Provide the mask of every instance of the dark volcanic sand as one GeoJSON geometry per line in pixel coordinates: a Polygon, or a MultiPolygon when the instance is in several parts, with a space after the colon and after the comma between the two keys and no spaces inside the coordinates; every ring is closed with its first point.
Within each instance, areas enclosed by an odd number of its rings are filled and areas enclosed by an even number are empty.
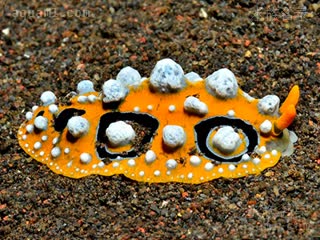
{"type": "Polygon", "coordinates": [[[97,1],[90,3],[83,1],[63,1],[59,4],[42,4],[37,1],[8,1],[4,7],[1,0],[0,5],[0,120],[1,124],[0,161],[0,238],[5,239],[213,239],[314,239],[320,236],[320,210],[319,177],[320,157],[319,134],[320,24],[319,14],[320,6],[316,1],[302,1],[298,4],[273,3],[257,4],[253,1],[195,1],[130,1],[126,4],[121,4],[116,1],[97,1]],[[221,179],[198,185],[170,183],[164,184],[153,184],[134,182],[122,176],[106,177],[92,176],[76,180],[54,174],[47,167],[32,159],[19,148],[16,136],[17,129],[24,119],[24,112],[39,102],[39,95],[45,90],[53,90],[61,99],[74,89],[79,80],[92,79],[99,90],[104,81],[115,76],[121,68],[129,65],[137,69],[144,76],[148,76],[157,61],[168,56],[180,64],[186,72],[194,71],[205,77],[221,67],[229,67],[240,80],[241,88],[257,98],[269,94],[277,94],[283,101],[292,85],[297,84],[301,87],[301,98],[298,108],[298,116],[290,128],[295,131],[299,138],[294,155],[282,158],[275,167],[265,170],[260,176],[251,176],[235,180],[221,179]]]}

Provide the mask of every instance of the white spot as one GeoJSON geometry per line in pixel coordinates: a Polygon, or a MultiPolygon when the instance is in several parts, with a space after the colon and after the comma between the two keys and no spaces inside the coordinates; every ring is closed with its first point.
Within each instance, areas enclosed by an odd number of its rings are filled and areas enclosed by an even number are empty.
{"type": "Polygon", "coordinates": [[[122,68],[116,77],[116,80],[123,84],[124,86],[129,87],[136,87],[140,85],[141,81],[141,76],[138,71],[129,66],[122,68]]]}
{"type": "Polygon", "coordinates": [[[261,123],[260,127],[260,131],[265,134],[269,133],[272,129],[272,123],[268,120],[266,120],[262,123],[261,123]]]}
{"type": "Polygon", "coordinates": [[[81,163],[86,164],[90,163],[92,159],[92,158],[91,154],[87,153],[81,153],[80,158],[81,163]]]}
{"type": "Polygon", "coordinates": [[[172,59],[167,58],[159,61],[158,61],[156,65],[152,71],[150,78],[150,84],[152,88],[159,92],[175,92],[180,90],[183,89],[186,84],[185,78],[183,70],[180,65],[173,61],[172,59]]]}
{"type": "Polygon", "coordinates": [[[34,149],[37,150],[41,148],[42,146],[41,142],[37,141],[39,142],[35,142],[34,145],[34,149]]]}
{"type": "Polygon", "coordinates": [[[168,110],[170,112],[174,112],[176,109],[175,105],[169,105],[168,110]]]}
{"type": "Polygon", "coordinates": [[[139,112],[140,110],[141,109],[137,106],[136,105],[133,109],[134,112],[139,112]]]}
{"type": "Polygon", "coordinates": [[[94,95],[92,94],[88,96],[88,100],[90,103],[94,103],[97,99],[98,98],[94,95]]]}
{"type": "Polygon", "coordinates": [[[178,164],[176,160],[172,159],[170,159],[166,161],[166,166],[168,169],[172,169],[171,170],[176,168],[178,164]]]}
{"type": "Polygon", "coordinates": [[[220,174],[224,172],[224,170],[221,166],[218,170],[218,171],[220,174]]]}
{"type": "Polygon", "coordinates": [[[26,140],[27,139],[27,135],[23,135],[22,138],[22,140],[26,140]]]}
{"type": "Polygon", "coordinates": [[[247,164],[243,164],[242,167],[243,169],[247,169],[248,165],[247,167],[247,164]]]}
{"type": "Polygon", "coordinates": [[[188,173],[187,177],[188,179],[192,179],[193,177],[193,173],[188,173]]]}
{"type": "Polygon", "coordinates": [[[266,159],[270,159],[271,155],[270,157],[270,154],[265,154],[264,157],[266,159]]]}
{"type": "Polygon", "coordinates": [[[50,113],[52,114],[56,114],[59,110],[58,106],[55,104],[50,104],[48,108],[50,113]]]}
{"type": "Polygon", "coordinates": [[[41,138],[42,141],[44,142],[48,140],[48,136],[47,135],[43,135],[41,138]]]}
{"type": "Polygon", "coordinates": [[[92,167],[92,169],[95,169],[97,166],[97,164],[93,164],[92,167]]]}
{"type": "Polygon", "coordinates": [[[202,116],[208,113],[208,107],[205,103],[201,101],[197,98],[193,96],[190,96],[186,98],[184,102],[184,110],[189,113],[198,115],[202,116]]]}
{"type": "Polygon", "coordinates": [[[113,79],[110,79],[103,84],[103,97],[104,95],[103,102],[105,103],[118,102],[124,99],[126,96],[128,92],[128,91],[121,82],[117,81],[113,79]]]}
{"type": "Polygon", "coordinates": [[[80,116],[74,116],[69,119],[67,124],[67,128],[69,132],[73,137],[78,138],[88,133],[89,129],[89,124],[88,120],[80,116]]]}
{"type": "Polygon", "coordinates": [[[228,116],[230,117],[234,117],[235,115],[235,111],[233,110],[229,110],[227,113],[228,116]]]}
{"type": "Polygon", "coordinates": [[[203,81],[203,79],[199,76],[200,75],[194,72],[190,72],[186,74],[185,73],[185,78],[189,81],[187,82],[195,83],[201,81],[203,81]]]}
{"type": "Polygon", "coordinates": [[[103,168],[105,165],[105,163],[101,161],[98,163],[98,167],[101,168],[103,168]]]}
{"type": "Polygon", "coordinates": [[[113,162],[112,166],[115,168],[119,167],[120,163],[119,165],[119,162],[113,162]]]}
{"type": "Polygon", "coordinates": [[[29,111],[30,112],[27,112],[25,116],[28,121],[32,119],[33,115],[33,113],[29,111]]]}
{"type": "Polygon", "coordinates": [[[80,103],[87,103],[88,101],[88,97],[86,96],[80,96],[77,98],[77,102],[80,103]]]}
{"type": "Polygon", "coordinates": [[[35,112],[38,108],[38,106],[36,105],[32,107],[32,111],[35,112]]]}
{"type": "Polygon", "coordinates": [[[127,145],[131,143],[134,139],[136,135],[134,130],[131,125],[128,124],[123,121],[118,121],[110,124],[106,130],[106,135],[108,139],[111,146],[114,147],[118,147],[127,145]]]}
{"type": "Polygon", "coordinates": [[[52,148],[51,152],[51,156],[54,158],[56,158],[60,156],[61,152],[60,148],[59,147],[56,147],[52,148]]]}
{"type": "Polygon", "coordinates": [[[278,151],[276,150],[272,150],[271,153],[274,157],[275,156],[278,154],[278,151]]]}
{"type": "Polygon", "coordinates": [[[42,93],[40,98],[41,102],[42,100],[43,106],[47,106],[51,104],[55,103],[56,99],[56,97],[54,93],[50,91],[46,91],[42,93]]]}
{"type": "Polygon", "coordinates": [[[236,170],[236,166],[232,164],[229,164],[228,168],[231,172],[232,171],[236,170]]]}
{"type": "Polygon", "coordinates": [[[129,159],[127,163],[129,165],[127,166],[133,167],[137,164],[136,163],[134,159],[129,159]]]}
{"type": "Polygon", "coordinates": [[[167,147],[171,148],[175,148],[180,147],[185,143],[186,139],[186,135],[183,128],[181,126],[175,125],[166,125],[163,129],[162,134],[163,142],[167,147]]]}
{"type": "Polygon", "coordinates": [[[247,154],[243,154],[241,158],[242,159],[240,160],[245,162],[250,160],[250,156],[247,154]]]}
{"type": "Polygon", "coordinates": [[[68,147],[64,149],[64,153],[67,154],[71,153],[70,152],[70,149],[68,147]]]}
{"type": "Polygon", "coordinates": [[[214,166],[211,162],[207,162],[204,167],[206,171],[211,171],[212,170],[214,166]]]}
{"type": "Polygon", "coordinates": [[[194,166],[196,166],[200,165],[201,161],[200,157],[196,156],[197,155],[192,155],[190,158],[190,164],[194,166]]]}
{"type": "Polygon", "coordinates": [[[151,111],[152,109],[153,111],[153,106],[151,105],[147,105],[147,110],[151,111]]]}
{"type": "Polygon", "coordinates": [[[48,126],[48,120],[47,118],[42,116],[39,116],[35,118],[34,123],[35,127],[40,130],[46,130],[48,126]]]}
{"type": "Polygon", "coordinates": [[[41,157],[44,156],[45,152],[44,154],[44,151],[41,151],[39,154],[41,157]]]}
{"type": "Polygon", "coordinates": [[[266,152],[267,150],[265,146],[261,146],[257,151],[258,154],[262,154],[266,152]]]}
{"type": "Polygon", "coordinates": [[[26,131],[29,133],[32,133],[34,130],[34,125],[30,124],[29,123],[26,127],[26,131]]]}
{"type": "Polygon", "coordinates": [[[154,151],[152,150],[148,150],[145,155],[145,162],[149,164],[155,161],[156,159],[156,155],[154,151]]]}
{"type": "Polygon", "coordinates": [[[146,174],[145,173],[144,171],[140,171],[139,174],[140,177],[142,177],[146,174]]]}
{"type": "Polygon", "coordinates": [[[60,138],[56,137],[52,140],[52,144],[55,145],[58,143],[59,139],[60,138]]]}
{"type": "Polygon", "coordinates": [[[72,166],[73,162],[74,161],[70,161],[67,163],[67,167],[70,168],[72,166]]]}
{"type": "Polygon", "coordinates": [[[268,95],[259,100],[258,105],[258,109],[260,113],[267,115],[272,115],[272,116],[277,114],[278,112],[280,101],[279,97],[275,95],[268,95]]]}
{"type": "Polygon", "coordinates": [[[255,158],[251,161],[256,165],[258,164],[262,161],[258,158],[255,158]]]}
{"type": "Polygon", "coordinates": [[[206,78],[206,86],[207,90],[211,95],[224,99],[234,98],[237,95],[238,87],[237,81],[234,74],[228,69],[227,68],[223,68],[217,71],[216,71],[212,74],[206,78]]]}
{"type": "Polygon", "coordinates": [[[92,82],[93,81],[87,80],[84,80],[80,81],[77,85],[77,90],[80,95],[91,92],[92,92],[96,91],[94,90],[94,86],[92,82]]]}
{"type": "Polygon", "coordinates": [[[155,176],[160,176],[160,174],[161,174],[159,170],[155,170],[154,173],[155,176]]]}
{"type": "Polygon", "coordinates": [[[24,146],[26,147],[24,148],[28,148],[29,146],[30,145],[26,143],[24,146]]]}
{"type": "Polygon", "coordinates": [[[239,147],[241,143],[241,139],[238,133],[236,133],[232,127],[228,126],[224,126],[219,129],[213,137],[212,140],[212,144],[222,152],[226,154],[229,154],[233,152],[239,147]]]}
{"type": "Polygon", "coordinates": [[[167,176],[171,175],[171,171],[169,169],[166,173],[166,175],[169,175],[167,176]]]}

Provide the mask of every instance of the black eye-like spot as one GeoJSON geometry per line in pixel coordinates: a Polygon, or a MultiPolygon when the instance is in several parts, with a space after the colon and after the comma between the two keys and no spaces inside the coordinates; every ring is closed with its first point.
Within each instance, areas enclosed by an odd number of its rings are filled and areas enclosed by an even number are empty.
{"type": "Polygon", "coordinates": [[[159,123],[157,119],[148,114],[137,113],[129,112],[119,113],[121,112],[110,112],[101,116],[97,132],[97,141],[98,143],[96,147],[97,153],[100,158],[108,158],[113,160],[119,157],[124,158],[134,158],[138,156],[140,152],[145,152],[145,148],[147,144],[151,142],[151,140],[159,126],[159,123]],[[110,124],[117,121],[124,121],[132,123],[134,125],[140,126],[141,129],[143,129],[143,134],[136,133],[142,136],[134,141],[138,141],[131,150],[118,153],[110,152],[106,146],[107,140],[105,133],[110,124]]]}
{"type": "Polygon", "coordinates": [[[259,140],[257,132],[252,125],[240,119],[236,118],[231,118],[220,116],[216,117],[212,117],[200,122],[194,127],[196,135],[196,139],[198,147],[201,153],[206,157],[213,160],[221,162],[237,162],[241,161],[241,158],[243,154],[248,153],[248,154],[254,151],[255,146],[257,145],[259,140]],[[237,129],[237,131],[242,130],[243,134],[245,134],[248,139],[249,143],[247,147],[247,151],[245,152],[241,155],[226,159],[216,154],[209,149],[207,145],[207,138],[213,128],[219,127],[221,126],[230,126],[237,129]]]}
{"type": "Polygon", "coordinates": [[[69,119],[73,117],[74,116],[80,116],[85,114],[85,110],[77,109],[73,108],[69,108],[64,110],[54,119],[54,127],[55,131],[62,132],[67,125],[69,119]]]}

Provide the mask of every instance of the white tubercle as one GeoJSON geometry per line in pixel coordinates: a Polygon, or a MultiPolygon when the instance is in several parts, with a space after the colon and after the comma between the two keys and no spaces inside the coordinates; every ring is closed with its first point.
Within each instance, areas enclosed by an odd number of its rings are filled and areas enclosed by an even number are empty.
{"type": "Polygon", "coordinates": [[[167,58],[161,60],[157,62],[153,70],[152,71],[150,78],[150,84],[152,88],[159,92],[175,92],[180,90],[184,88],[186,84],[186,81],[183,70],[180,65],[173,61],[172,59],[167,58]]]}
{"type": "Polygon", "coordinates": [[[194,83],[201,81],[203,81],[203,79],[199,76],[200,75],[194,72],[190,72],[186,74],[185,73],[185,77],[189,82],[194,83]]]}
{"type": "Polygon", "coordinates": [[[223,153],[228,154],[233,152],[239,147],[241,143],[241,139],[238,133],[236,133],[232,127],[228,126],[224,126],[219,129],[213,137],[212,140],[212,144],[217,148],[223,153]]]}
{"type": "Polygon", "coordinates": [[[80,162],[84,164],[87,164],[91,162],[92,158],[91,154],[87,153],[83,152],[85,153],[81,153],[80,158],[80,162]]]}
{"type": "Polygon", "coordinates": [[[181,146],[185,143],[186,139],[186,136],[184,130],[181,126],[175,125],[166,125],[163,129],[162,133],[163,135],[163,142],[167,147],[172,148],[176,148],[181,146]]]}
{"type": "Polygon", "coordinates": [[[149,164],[155,161],[156,159],[156,155],[154,151],[152,150],[148,150],[145,155],[145,162],[149,164]]]}
{"type": "Polygon", "coordinates": [[[121,69],[116,78],[117,81],[121,82],[124,86],[129,87],[136,87],[140,85],[141,81],[141,76],[139,72],[133,68],[129,66],[125,67],[126,68],[121,69]]]}
{"type": "Polygon", "coordinates": [[[81,95],[87,93],[96,91],[94,90],[94,86],[92,82],[93,81],[87,80],[83,80],[79,82],[77,86],[77,92],[81,95]]]}
{"type": "Polygon", "coordinates": [[[197,98],[193,96],[190,96],[185,99],[184,106],[185,111],[192,114],[200,115],[204,115],[208,113],[208,107],[205,103],[201,101],[197,98]]]}
{"type": "Polygon", "coordinates": [[[260,113],[267,115],[272,115],[272,116],[277,114],[279,109],[280,100],[278,96],[274,95],[268,95],[259,100],[258,105],[258,109],[260,113]]]}
{"type": "Polygon", "coordinates": [[[69,119],[67,124],[67,128],[69,132],[72,136],[77,138],[82,136],[86,134],[89,130],[89,124],[88,120],[80,116],[74,116],[69,119]]]}
{"type": "Polygon", "coordinates": [[[176,160],[172,159],[170,159],[166,161],[166,167],[171,170],[176,168],[178,164],[176,160]]]}
{"type": "Polygon", "coordinates": [[[47,106],[51,104],[55,103],[56,99],[56,98],[55,94],[51,91],[46,91],[42,93],[40,98],[41,102],[42,100],[43,106],[47,106]]]}
{"type": "Polygon", "coordinates": [[[127,145],[131,143],[134,139],[136,135],[134,130],[131,125],[128,124],[123,121],[118,121],[110,124],[106,130],[106,135],[108,139],[111,146],[114,147],[118,147],[127,145]]]}
{"type": "Polygon", "coordinates": [[[238,87],[237,81],[234,74],[228,69],[226,68],[222,68],[212,74],[206,78],[206,87],[209,93],[214,96],[224,99],[228,99],[233,98],[237,95],[238,87]]]}
{"type": "Polygon", "coordinates": [[[269,120],[265,120],[262,124],[261,122],[260,129],[260,131],[265,134],[270,133],[272,129],[272,124],[269,120]]]}
{"type": "Polygon", "coordinates": [[[106,103],[118,102],[122,100],[126,97],[128,91],[122,83],[113,79],[110,79],[103,84],[103,102],[106,103]]]}
{"type": "Polygon", "coordinates": [[[39,116],[35,118],[34,122],[34,126],[39,130],[46,130],[48,126],[48,120],[47,118],[42,116],[39,116]]]}

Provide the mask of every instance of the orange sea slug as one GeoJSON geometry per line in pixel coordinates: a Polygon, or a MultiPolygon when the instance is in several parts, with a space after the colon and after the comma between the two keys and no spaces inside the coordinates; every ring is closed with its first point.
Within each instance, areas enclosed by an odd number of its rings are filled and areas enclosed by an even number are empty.
{"type": "Polygon", "coordinates": [[[48,90],[41,95],[42,106],[35,106],[26,115],[26,120],[20,127],[18,134],[19,145],[34,159],[45,164],[54,172],[72,178],[79,178],[94,174],[109,176],[115,174],[122,174],[134,180],[148,182],[172,182],[199,183],[222,177],[227,178],[235,178],[259,173],[265,169],[273,166],[279,161],[281,154],[291,154],[293,150],[293,142],[297,140],[295,134],[286,129],[292,122],[296,114],[295,108],[299,97],[299,88],[295,85],[280,108],[280,99],[274,95],[268,95],[260,99],[255,99],[240,89],[233,73],[227,69],[220,69],[204,79],[193,73],[184,74],[182,67],[170,59],[163,59],[157,63],[149,78],[142,78],[138,72],[130,67],[122,69],[115,80],[111,79],[105,82],[101,92],[96,92],[92,82],[88,80],[81,81],[77,86],[78,95],[71,97],[69,105],[57,105],[55,95],[48,90]]]}

